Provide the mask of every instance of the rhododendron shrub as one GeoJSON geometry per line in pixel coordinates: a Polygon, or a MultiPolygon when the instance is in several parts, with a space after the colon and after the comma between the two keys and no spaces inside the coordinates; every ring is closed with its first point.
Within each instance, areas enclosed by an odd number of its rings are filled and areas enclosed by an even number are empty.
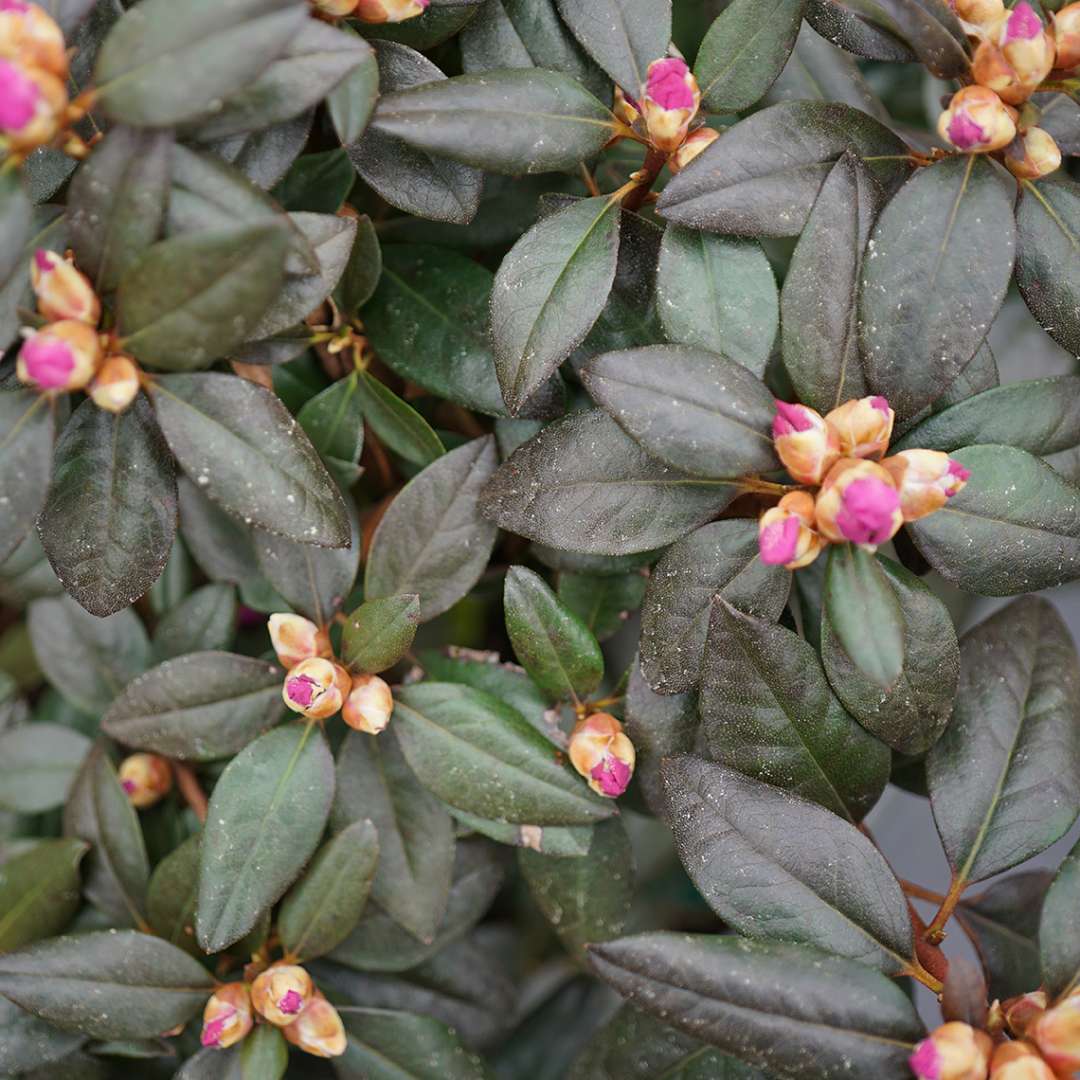
{"type": "Polygon", "coordinates": [[[0,0],[0,1076],[390,1080],[1064,1080],[1080,1070],[1080,662],[1055,590],[1080,578],[1080,96],[1080,3],[961,0],[0,0]],[[935,823],[941,846],[902,850],[915,808],[935,823]]]}

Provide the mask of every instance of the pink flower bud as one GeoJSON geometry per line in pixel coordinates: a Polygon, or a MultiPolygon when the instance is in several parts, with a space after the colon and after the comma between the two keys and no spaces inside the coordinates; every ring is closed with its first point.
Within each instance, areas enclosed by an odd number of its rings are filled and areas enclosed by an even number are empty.
{"type": "Polygon", "coordinates": [[[289,708],[313,720],[320,720],[331,716],[339,711],[351,686],[351,680],[347,672],[339,665],[320,656],[303,660],[289,671],[283,687],[283,699],[289,708]]]}
{"type": "Polygon", "coordinates": [[[242,1040],[252,1028],[253,1022],[248,986],[241,981],[221,985],[209,999],[204,1009],[201,1042],[202,1046],[217,1049],[225,1049],[242,1040]]]}
{"type": "Polygon", "coordinates": [[[1080,1],[1069,4],[1052,16],[1056,49],[1056,67],[1070,72],[1080,65],[1080,1]]]}
{"type": "Polygon", "coordinates": [[[118,770],[119,781],[131,804],[137,809],[144,809],[154,805],[171,790],[173,781],[172,770],[168,761],[160,756],[149,753],[136,753],[125,758],[121,763],[118,770]]]}
{"type": "Polygon", "coordinates": [[[1058,1080],[1054,1072],[1033,1046],[1023,1042],[1005,1042],[995,1048],[991,1064],[990,1080],[1058,1080]]]}
{"type": "Polygon", "coordinates": [[[126,410],[137,396],[140,388],[139,369],[129,357],[122,355],[115,355],[105,359],[90,386],[89,394],[95,405],[107,412],[120,413],[126,410]]]}
{"type": "Polygon", "coordinates": [[[696,79],[681,58],[667,57],[653,62],[648,66],[646,83],[642,93],[641,106],[650,140],[657,149],[669,153],[677,149],[685,139],[692,119],[696,115],[700,101],[700,92],[696,79]]]}
{"type": "Polygon", "coordinates": [[[256,977],[251,985],[251,999],[254,1009],[269,1022],[280,1027],[288,1026],[296,1020],[312,998],[314,987],[310,976],[304,968],[296,964],[278,963],[268,968],[256,977]]]}
{"type": "Polygon", "coordinates": [[[33,289],[37,298],[39,312],[48,320],[77,320],[96,328],[101,312],[100,302],[88,278],[75,268],[73,261],[47,249],[37,249],[31,261],[31,277],[33,289]]]}
{"type": "Polygon", "coordinates": [[[307,1053],[324,1058],[343,1055],[347,1047],[347,1039],[341,1019],[335,1008],[316,990],[306,1007],[294,1022],[283,1028],[283,1034],[290,1043],[307,1053]]]}
{"type": "Polygon", "coordinates": [[[824,546],[824,539],[814,531],[814,497],[808,492],[789,492],[782,498],[777,506],[765,511],[759,522],[759,547],[761,561],[768,565],[782,565],[791,571],[812,563],[824,546]]]}
{"type": "Polygon", "coordinates": [[[424,14],[430,4],[430,0],[358,0],[354,12],[355,17],[366,23],[399,23],[424,14]]]}
{"type": "Polygon", "coordinates": [[[808,407],[800,404],[791,404],[776,400],[777,414],[773,421],[772,432],[776,452],[789,473],[798,484],[818,484],[829,469],[840,457],[839,446],[835,433],[828,428],[820,414],[808,407]]]}
{"type": "Polygon", "coordinates": [[[353,729],[374,735],[384,730],[389,723],[394,705],[392,693],[387,683],[376,675],[361,675],[352,677],[351,690],[341,711],[345,723],[353,729]]]}
{"type": "Polygon", "coordinates": [[[591,790],[603,796],[613,798],[620,796],[626,790],[632,775],[636,757],[634,747],[617,719],[609,713],[593,713],[579,721],[571,733],[568,746],[570,761],[578,773],[587,779],[591,790]]]}
{"type": "Polygon", "coordinates": [[[48,325],[38,331],[28,333],[18,355],[16,371],[20,381],[45,391],[77,390],[86,386],[94,376],[101,360],[101,344],[96,330],[81,322],[73,320],[63,320],[48,325]]]}
{"type": "Polygon", "coordinates": [[[918,520],[939,509],[954,495],[964,487],[970,476],[970,471],[941,451],[916,449],[901,452],[883,460],[881,465],[889,474],[899,494],[901,511],[905,522],[918,520]]]}
{"type": "Polygon", "coordinates": [[[844,458],[837,462],[826,477],[817,498],[815,515],[818,531],[834,543],[851,542],[871,551],[891,538],[903,523],[899,497],[889,473],[879,464],[863,459],[844,458]]]}
{"type": "Polygon", "coordinates": [[[700,127],[689,134],[684,142],[668,160],[668,167],[671,173],[675,174],[683,169],[719,137],[721,133],[709,127],[700,127]]]}
{"type": "Polygon", "coordinates": [[[953,96],[948,107],[938,120],[938,133],[960,151],[976,153],[993,151],[1008,145],[1016,135],[1015,113],[1007,107],[994,91],[982,85],[964,87],[953,96]]]}
{"type": "Polygon", "coordinates": [[[274,650],[280,663],[287,669],[291,669],[304,660],[315,657],[330,657],[332,652],[328,633],[313,622],[299,615],[288,613],[274,613],[268,619],[268,630],[274,650]]]}
{"type": "Polygon", "coordinates": [[[1074,991],[1060,1003],[1048,1010],[1030,1026],[1028,1036],[1035,1042],[1047,1064],[1056,1072],[1069,1076],[1080,1067],[1080,991],[1074,991]]]}
{"type": "Polygon", "coordinates": [[[1044,26],[1032,7],[1025,0],[1021,0],[999,23],[992,40],[984,40],[977,49],[972,64],[973,76],[978,84],[992,90],[1008,105],[1020,105],[1030,97],[1054,66],[1056,49],[1053,35],[1044,26]]]}
{"type": "Polygon", "coordinates": [[[853,399],[830,411],[825,417],[825,423],[836,435],[841,456],[877,460],[884,454],[891,437],[895,416],[886,399],[880,396],[870,396],[859,399],[853,399]]]}
{"type": "Polygon", "coordinates": [[[56,22],[40,6],[20,0],[0,0],[0,58],[16,61],[30,68],[41,69],[61,80],[66,79],[68,72],[68,59],[63,34],[56,22]]]}
{"type": "Polygon", "coordinates": [[[0,58],[0,133],[11,150],[29,151],[52,140],[59,130],[61,116],[67,106],[67,95],[63,82],[46,70],[0,58]]]}
{"type": "Polygon", "coordinates": [[[918,1080],[985,1080],[993,1046],[991,1038],[984,1032],[977,1031],[964,1022],[949,1022],[935,1029],[930,1036],[917,1044],[908,1062],[918,1080]]]}
{"type": "Polygon", "coordinates": [[[1006,1000],[1001,1006],[1001,1014],[1010,1031],[1019,1038],[1024,1037],[1029,1026],[1045,1012],[1048,1002],[1046,993],[1040,990],[1026,993],[1006,1000]]]}
{"type": "Polygon", "coordinates": [[[950,0],[950,4],[967,33],[974,37],[993,32],[1005,16],[1004,0],[950,0]]]}
{"type": "Polygon", "coordinates": [[[1055,171],[1060,167],[1062,160],[1061,151],[1053,137],[1043,129],[1036,127],[1030,127],[1016,138],[1006,149],[1004,161],[1009,170],[1020,179],[1038,179],[1055,171]]]}

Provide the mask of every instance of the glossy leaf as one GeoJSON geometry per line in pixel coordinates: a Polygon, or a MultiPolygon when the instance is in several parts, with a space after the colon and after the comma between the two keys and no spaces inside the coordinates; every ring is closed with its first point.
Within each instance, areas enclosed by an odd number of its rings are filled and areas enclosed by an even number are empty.
{"type": "Polygon", "coordinates": [[[355,182],[355,174],[344,148],[301,155],[293,164],[286,175],[274,188],[274,195],[288,211],[303,211],[327,214],[339,214],[355,182]]]}
{"type": "Polygon", "coordinates": [[[360,674],[376,673],[390,668],[407,653],[412,644],[420,618],[420,600],[416,594],[403,594],[379,599],[368,600],[350,613],[344,626],[340,654],[341,662],[353,672],[360,674]]]}
{"type": "Polygon", "coordinates": [[[364,419],[359,391],[359,374],[355,372],[337,381],[307,401],[298,414],[297,418],[339,486],[346,490],[355,483],[361,472],[359,460],[363,445],[364,419]]]}
{"type": "Polygon", "coordinates": [[[156,934],[173,945],[199,958],[203,955],[195,937],[195,915],[198,895],[199,835],[190,837],[177,847],[156,866],[150,879],[147,896],[147,920],[156,934]]]}
{"type": "Polygon", "coordinates": [[[86,736],[63,725],[49,722],[38,722],[13,727],[0,733],[0,808],[25,814],[33,814],[52,809],[64,803],[71,784],[90,748],[90,742],[86,736]]]}
{"type": "Polygon", "coordinates": [[[585,49],[609,75],[633,97],[637,97],[645,83],[648,64],[666,54],[671,36],[671,0],[600,0],[596,4],[582,5],[569,0],[556,0],[560,15],[585,49]]]}
{"type": "Polygon", "coordinates": [[[1080,847],[1074,847],[1061,864],[1043,902],[1038,934],[1043,984],[1052,997],[1063,997],[1072,992],[1080,981],[1080,936],[1077,925],[1080,914],[1080,847]]]}
{"type": "MultiPolygon", "coordinates": [[[[373,112],[379,89],[380,73],[373,55],[372,62],[364,61],[351,71],[326,97],[326,106],[334,128],[342,144],[347,146],[357,141],[363,133],[373,112]]],[[[341,30],[348,30],[347,25],[343,24],[341,30]]]]}
{"type": "Polygon", "coordinates": [[[357,230],[349,260],[335,293],[336,300],[345,315],[351,317],[369,300],[377,285],[382,272],[382,256],[377,232],[369,216],[361,215],[357,220],[357,230]]]}
{"type": "Polygon", "coordinates": [[[162,617],[155,629],[153,642],[155,659],[162,661],[201,651],[226,650],[231,644],[236,632],[237,604],[236,591],[231,585],[210,583],[194,590],[162,617]]]}
{"type": "Polygon", "coordinates": [[[52,466],[52,446],[54,434],[54,419],[47,397],[29,390],[0,393],[0,503],[6,511],[0,517],[0,561],[7,558],[30,531],[44,503],[52,466]]]}
{"type": "Polygon", "coordinates": [[[240,1080],[280,1080],[285,1076],[289,1060],[289,1046],[280,1029],[268,1024],[259,1024],[244,1040],[240,1048],[240,1080]]]}
{"type": "Polygon", "coordinates": [[[25,853],[0,863],[0,955],[63,931],[80,905],[79,863],[88,850],[88,845],[78,840],[43,840],[25,853]]]}
{"type": "Polygon", "coordinates": [[[428,423],[416,410],[368,372],[362,372],[359,378],[358,392],[364,419],[378,438],[392,451],[412,464],[424,468],[446,452],[438,436],[428,423]]]}
{"type": "Polygon", "coordinates": [[[641,606],[648,580],[638,572],[630,572],[620,576],[571,573],[559,574],[557,596],[586,625],[600,643],[615,635],[641,606]]]}

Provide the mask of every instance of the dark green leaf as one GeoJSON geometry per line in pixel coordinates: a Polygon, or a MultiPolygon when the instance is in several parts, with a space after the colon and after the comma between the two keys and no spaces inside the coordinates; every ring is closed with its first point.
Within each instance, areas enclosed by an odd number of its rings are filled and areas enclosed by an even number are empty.
{"type": "Polygon", "coordinates": [[[269,1024],[259,1024],[244,1040],[241,1047],[239,1067],[240,1071],[240,1080],[280,1080],[285,1076],[289,1059],[289,1046],[280,1030],[269,1024]]]}
{"type": "Polygon", "coordinates": [[[1004,299],[1013,264],[1016,230],[1012,215],[1013,192],[992,165],[977,155],[958,155],[918,171],[880,213],[869,243],[869,257],[863,261],[858,313],[865,377],[870,391],[885,396],[902,421],[932,402],[967,364],[981,344],[1004,299]]]}
{"type": "Polygon", "coordinates": [[[483,0],[436,0],[423,14],[400,23],[369,24],[364,27],[365,37],[399,42],[419,50],[426,50],[442,43],[457,34],[476,14],[483,0]]]}
{"type": "Polygon", "coordinates": [[[209,974],[193,959],[161,939],[132,931],[107,931],[60,937],[0,957],[0,990],[24,1009],[62,1028],[102,1039],[150,1038],[187,1021],[203,1004],[215,986],[209,974]]]}
{"type": "Polygon", "coordinates": [[[34,1017],[5,998],[0,998],[0,1027],[4,1032],[4,1039],[0,1046],[0,1075],[19,1074],[48,1066],[53,1066],[76,1051],[86,1039],[77,1033],[66,1032],[34,1017]]]}
{"type": "Polygon", "coordinates": [[[90,742],[85,735],[56,723],[39,722],[14,727],[0,733],[0,808],[24,814],[33,814],[52,809],[63,804],[73,780],[89,750],[90,742]]]}
{"type": "MultiPolygon", "coordinates": [[[[968,75],[970,61],[966,49],[965,31],[947,4],[938,0],[873,0],[869,7],[877,22],[895,33],[938,78],[945,79],[968,75]]],[[[867,4],[854,3],[856,11],[867,4]]]]}
{"type": "Polygon", "coordinates": [[[701,87],[702,108],[719,113],[735,113],[748,108],[763,96],[781,72],[793,48],[801,25],[804,0],[733,0],[715,20],[703,40],[694,65],[694,73],[701,87]]]}
{"type": "Polygon", "coordinates": [[[0,954],[16,949],[35,941],[62,932],[78,908],[80,901],[79,863],[88,850],[88,845],[78,840],[44,840],[23,854],[5,861],[0,867],[0,954]]]}
{"type": "Polygon", "coordinates": [[[353,672],[361,674],[377,673],[392,667],[411,647],[420,617],[420,602],[417,594],[404,594],[366,601],[352,612],[344,626],[340,654],[342,663],[353,672]]]}
{"type": "Polygon", "coordinates": [[[335,382],[305,403],[296,417],[341,488],[346,490],[354,484],[361,471],[358,464],[363,445],[364,418],[359,390],[359,373],[354,371],[345,378],[335,382]]]}
{"type": "Polygon", "coordinates": [[[588,853],[592,838],[593,826],[565,827],[544,827],[533,825],[515,825],[487,820],[451,807],[450,813],[457,822],[466,829],[505,845],[537,851],[543,854],[568,858],[582,857],[588,853]]]}
{"type": "Polygon", "coordinates": [[[694,476],[728,480],[779,468],[769,429],[776,411],[773,395],[759,379],[733,360],[695,347],[675,345],[657,345],[596,356],[580,373],[591,396],[624,430],[652,456],[694,476]]]}
{"type": "Polygon", "coordinates": [[[195,916],[198,892],[199,835],[190,837],[161,861],[155,869],[150,879],[147,896],[147,919],[154,932],[171,944],[191,954],[201,958],[203,954],[195,938],[195,916]]]}
{"type": "Polygon", "coordinates": [[[915,60],[914,54],[895,34],[870,18],[864,9],[864,5],[854,3],[850,0],[807,0],[806,21],[823,37],[856,56],[893,62],[905,62],[915,60]]]}
{"type": "Polygon", "coordinates": [[[590,951],[593,970],[636,1006],[784,1080],[826,1080],[849,1073],[881,1080],[907,1080],[911,1073],[907,1061],[914,1042],[923,1036],[923,1027],[908,997],[891,980],[861,964],[795,945],[746,941],[732,936],[649,933],[601,945],[590,951]]]}
{"type": "Polygon", "coordinates": [[[496,538],[496,528],[480,516],[477,503],[482,488],[494,471],[497,461],[494,440],[490,436],[475,439],[442,456],[416,476],[396,497],[381,519],[370,544],[365,573],[365,597],[372,599],[411,593],[419,595],[423,622],[444,612],[469,592],[483,573],[496,538]]]}
{"type": "Polygon", "coordinates": [[[9,168],[0,179],[0,257],[0,284],[5,283],[20,267],[25,247],[31,236],[32,207],[18,170],[9,168]]]}
{"type": "Polygon", "coordinates": [[[366,304],[377,286],[382,270],[382,256],[377,232],[369,216],[365,214],[357,218],[357,230],[350,257],[335,294],[338,305],[346,317],[353,317],[362,305],[366,304]]]}
{"type": "Polygon", "coordinates": [[[579,618],[563,604],[539,575],[521,566],[511,566],[506,574],[504,592],[504,611],[507,632],[517,657],[536,684],[552,701],[585,699],[599,686],[604,674],[604,659],[595,637],[579,618]]]}
{"type": "Polygon", "coordinates": [[[264,191],[272,188],[285,174],[290,166],[304,148],[312,125],[313,111],[309,111],[291,120],[257,132],[244,134],[213,142],[207,146],[264,191]]]}
{"type": "Polygon", "coordinates": [[[672,20],[670,0],[603,0],[585,5],[568,0],[556,0],[559,13],[586,50],[608,74],[632,96],[637,97],[645,83],[648,64],[666,55],[670,41],[672,20]]]}
{"type": "Polygon", "coordinates": [[[156,381],[153,398],[157,416],[167,440],[181,467],[209,497],[248,523],[302,543],[344,548],[350,540],[344,501],[307,438],[276,396],[250,381],[225,374],[169,375],[156,381]]]}
{"type": "Polygon", "coordinates": [[[154,653],[157,660],[168,660],[194,652],[227,649],[232,642],[236,631],[237,607],[236,591],[232,586],[218,583],[205,585],[193,591],[163,616],[156,626],[154,636],[154,653]]]}
{"type": "Polygon", "coordinates": [[[278,720],[282,712],[281,689],[284,673],[278,666],[230,652],[194,652],[164,662],[132,681],[108,709],[101,726],[112,737],[126,745],[183,760],[208,761],[235,754],[278,720]]]}
{"type": "MultiPolygon", "coordinates": [[[[366,60],[348,74],[326,97],[326,105],[335,130],[341,142],[347,146],[357,141],[363,133],[373,112],[379,89],[379,70],[373,56],[371,63],[366,60]]],[[[342,30],[348,29],[344,24],[342,30]]]]}
{"type": "Polygon", "coordinates": [[[706,349],[734,360],[759,376],[763,375],[779,325],[775,276],[759,244],[752,240],[718,236],[670,225],[665,231],[660,252],[656,283],[659,313],[669,341],[706,349]]]}
{"type": "Polygon", "coordinates": [[[196,563],[212,580],[229,582],[238,584],[257,577],[257,561],[252,532],[243,527],[238,519],[234,518],[205,496],[194,482],[182,475],[177,478],[180,497],[180,526],[185,545],[191,552],[196,563]]]}
{"type": "Polygon", "coordinates": [[[1051,997],[1063,997],[1072,992],[1080,981],[1080,857],[1080,846],[1075,846],[1060,866],[1043,903],[1038,932],[1042,977],[1042,985],[1046,987],[1051,997]]]}
{"type": "Polygon", "coordinates": [[[573,613],[577,615],[601,643],[622,629],[630,615],[639,609],[645,594],[648,578],[637,572],[630,572],[620,576],[565,573],[558,575],[558,597],[573,613]]]}
{"type": "Polygon", "coordinates": [[[29,532],[44,502],[51,472],[54,429],[54,417],[47,396],[30,390],[0,393],[0,504],[5,509],[0,518],[0,562],[9,556],[29,532]]]}
{"type": "Polygon", "coordinates": [[[544,825],[585,825],[612,815],[616,807],[593,795],[571,769],[556,759],[552,746],[513,709],[486,693],[455,684],[423,683],[400,690],[395,711],[395,729],[405,755],[421,782],[446,803],[481,817],[509,823],[544,825]]]}
{"type": "Polygon", "coordinates": [[[347,155],[341,147],[323,152],[306,154],[296,160],[286,175],[274,188],[273,195],[287,211],[305,211],[326,214],[337,214],[344,204],[355,182],[355,174],[347,155]]]}
{"type": "Polygon", "coordinates": [[[285,892],[318,846],[329,812],[334,786],[333,762],[324,735],[312,725],[291,724],[270,732],[249,745],[230,763],[213,790],[201,845],[196,931],[199,942],[207,952],[215,952],[241,939],[285,892]]]}
{"type": "Polygon", "coordinates": [[[953,719],[927,759],[927,778],[935,820],[953,871],[960,880],[977,881],[1003,871],[1040,852],[1065,833],[1080,812],[1080,728],[1075,722],[1080,703],[1080,661],[1066,625],[1048,601],[1024,596],[966,633],[962,642],[960,679],[953,719]]]}
{"type": "Polygon", "coordinates": [[[359,375],[359,399],[364,418],[375,435],[393,452],[422,469],[444,454],[446,450],[438,436],[428,423],[416,410],[367,371],[359,375]]]}

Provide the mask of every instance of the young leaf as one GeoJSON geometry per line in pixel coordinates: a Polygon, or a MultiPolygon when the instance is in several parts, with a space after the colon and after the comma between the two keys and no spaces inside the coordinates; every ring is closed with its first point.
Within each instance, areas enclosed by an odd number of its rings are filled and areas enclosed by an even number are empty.
{"type": "Polygon", "coordinates": [[[359,373],[354,371],[343,379],[338,380],[306,402],[297,415],[297,420],[304,429],[329,470],[342,489],[347,490],[355,483],[361,472],[359,461],[363,446],[364,419],[359,391],[359,373]]]}
{"type": "Polygon", "coordinates": [[[342,663],[354,673],[365,674],[381,672],[393,666],[411,647],[420,618],[420,600],[416,594],[403,594],[379,599],[367,600],[350,614],[344,626],[340,654],[342,663]]]}
{"type": "Polygon", "coordinates": [[[496,528],[481,517],[476,504],[483,486],[493,473],[497,462],[494,441],[490,436],[472,440],[436,460],[405,486],[382,517],[372,539],[365,572],[365,597],[372,599],[404,594],[419,594],[422,621],[428,621],[451,607],[475,585],[488,561],[496,536],[496,528]]]}
{"type": "Polygon", "coordinates": [[[590,793],[585,784],[565,765],[555,759],[551,745],[514,710],[488,694],[464,686],[429,682],[403,688],[399,693],[395,710],[395,729],[408,762],[424,785],[446,803],[481,817],[511,823],[546,825],[585,825],[610,816],[616,808],[590,793]]]}
{"type": "Polygon", "coordinates": [[[377,286],[382,270],[382,256],[377,230],[367,214],[357,217],[357,230],[349,260],[335,293],[335,298],[343,314],[350,318],[356,315],[360,307],[367,303],[377,286]]]}
{"type": "Polygon", "coordinates": [[[162,661],[201,651],[226,650],[232,642],[236,632],[237,606],[236,590],[229,584],[211,583],[194,590],[161,618],[155,629],[153,641],[155,659],[162,661]]]}
{"type": "Polygon", "coordinates": [[[63,805],[73,780],[92,745],[85,735],[57,723],[36,722],[13,727],[0,733],[0,808],[24,814],[36,814],[63,805]]]}
{"type": "Polygon", "coordinates": [[[966,633],[961,646],[960,680],[953,719],[927,759],[927,779],[935,821],[953,872],[960,881],[978,881],[1007,869],[1040,852],[1064,834],[1080,812],[1080,730],[1074,721],[1080,706],[1080,661],[1068,630],[1052,606],[1038,597],[1023,597],[966,633]]]}
{"type": "Polygon", "coordinates": [[[0,393],[0,503],[5,511],[0,517],[0,562],[7,559],[31,529],[45,501],[52,465],[54,426],[53,412],[46,396],[29,390],[0,393]]]}
{"type": "Polygon", "coordinates": [[[157,381],[152,395],[157,417],[170,447],[184,471],[215,501],[246,522],[302,543],[344,548],[349,542],[349,525],[342,496],[322,465],[310,442],[275,395],[250,381],[221,373],[164,376],[157,381]]]}
{"type": "Polygon", "coordinates": [[[422,469],[447,452],[438,436],[428,423],[416,410],[368,372],[361,372],[359,378],[358,391],[363,417],[375,435],[393,452],[422,469]]]}
{"type": "Polygon", "coordinates": [[[1080,845],[1073,848],[1061,864],[1043,902],[1038,932],[1042,977],[1042,983],[1052,998],[1061,998],[1071,993],[1080,982],[1080,927],[1077,920],[1080,915],[1080,845]]]}
{"type": "Polygon", "coordinates": [[[292,724],[270,732],[249,745],[228,765],[213,791],[200,851],[199,894],[196,924],[198,942],[208,952],[217,952],[243,937],[286,891],[317,847],[330,810],[334,785],[333,761],[323,733],[311,725],[292,724]]]}
{"type": "Polygon", "coordinates": [[[870,966],[892,976],[911,967],[913,932],[907,902],[891,869],[873,844],[851,824],[815,804],[725,767],[689,755],[668,759],[663,768],[669,813],[680,859],[703,897],[724,921],[748,937],[799,942],[870,966]],[[813,835],[814,843],[807,847],[795,838],[813,835]]]}
{"type": "Polygon", "coordinates": [[[198,875],[200,835],[190,837],[177,847],[158,864],[150,879],[147,896],[147,918],[151,927],[159,936],[173,945],[199,958],[202,952],[195,938],[195,916],[198,893],[198,875]]]}
{"type": "Polygon", "coordinates": [[[42,840],[23,854],[7,860],[0,867],[0,955],[38,940],[55,935],[64,929],[81,904],[78,864],[89,849],[82,840],[42,840]]]}
{"type": "Polygon", "coordinates": [[[371,821],[356,822],[342,830],[318,852],[304,876],[287,894],[278,913],[277,924],[283,946],[289,953],[306,961],[331,951],[346,938],[360,918],[370,890],[379,855],[377,831],[371,821]]]}
{"type": "Polygon", "coordinates": [[[516,416],[528,400],[543,386],[558,367],[583,340],[602,311],[615,276],[619,244],[619,203],[608,197],[581,200],[540,220],[509,251],[496,274],[491,303],[491,331],[497,372],[504,399],[511,414],[516,416]]]}
{"type": "Polygon", "coordinates": [[[236,754],[279,719],[282,711],[281,688],[285,674],[279,666],[229,652],[193,652],[164,662],[132,681],[111,705],[102,720],[102,729],[124,745],[183,760],[208,761],[236,754]]]}
{"type": "Polygon", "coordinates": [[[595,637],[576,615],[563,604],[539,575],[521,566],[511,566],[505,575],[504,606],[506,629],[517,657],[536,684],[552,701],[585,699],[599,686],[604,674],[604,659],[595,637]]]}
{"type": "Polygon", "coordinates": [[[648,581],[641,573],[633,571],[620,576],[577,573],[561,573],[558,579],[558,597],[586,626],[601,643],[619,631],[634,612],[640,608],[648,581]]]}
{"type": "Polygon", "coordinates": [[[245,1038],[240,1049],[240,1080],[281,1080],[285,1076],[289,1060],[289,1047],[281,1030],[269,1024],[259,1024],[245,1038]]]}
{"type": "Polygon", "coordinates": [[[880,1080],[905,1080],[911,1075],[907,1060],[914,1042],[923,1036],[923,1027],[907,995],[889,979],[861,964],[796,945],[747,941],[733,936],[658,933],[639,934],[590,949],[593,970],[636,1006],[782,1080],[824,1080],[850,1072],[880,1080]]]}
{"type": "MultiPolygon", "coordinates": [[[[374,108],[379,91],[380,73],[374,54],[370,62],[366,59],[350,72],[326,97],[326,106],[335,131],[343,145],[348,146],[356,142],[364,132],[374,108]]],[[[344,21],[340,27],[343,32],[356,33],[344,21]]]]}
{"type": "Polygon", "coordinates": [[[97,1039],[150,1038],[188,1021],[203,1005],[215,985],[208,972],[192,958],[161,939],[133,931],[111,930],[60,937],[0,956],[0,990],[23,1009],[66,1030],[75,1030],[97,1039]]]}

